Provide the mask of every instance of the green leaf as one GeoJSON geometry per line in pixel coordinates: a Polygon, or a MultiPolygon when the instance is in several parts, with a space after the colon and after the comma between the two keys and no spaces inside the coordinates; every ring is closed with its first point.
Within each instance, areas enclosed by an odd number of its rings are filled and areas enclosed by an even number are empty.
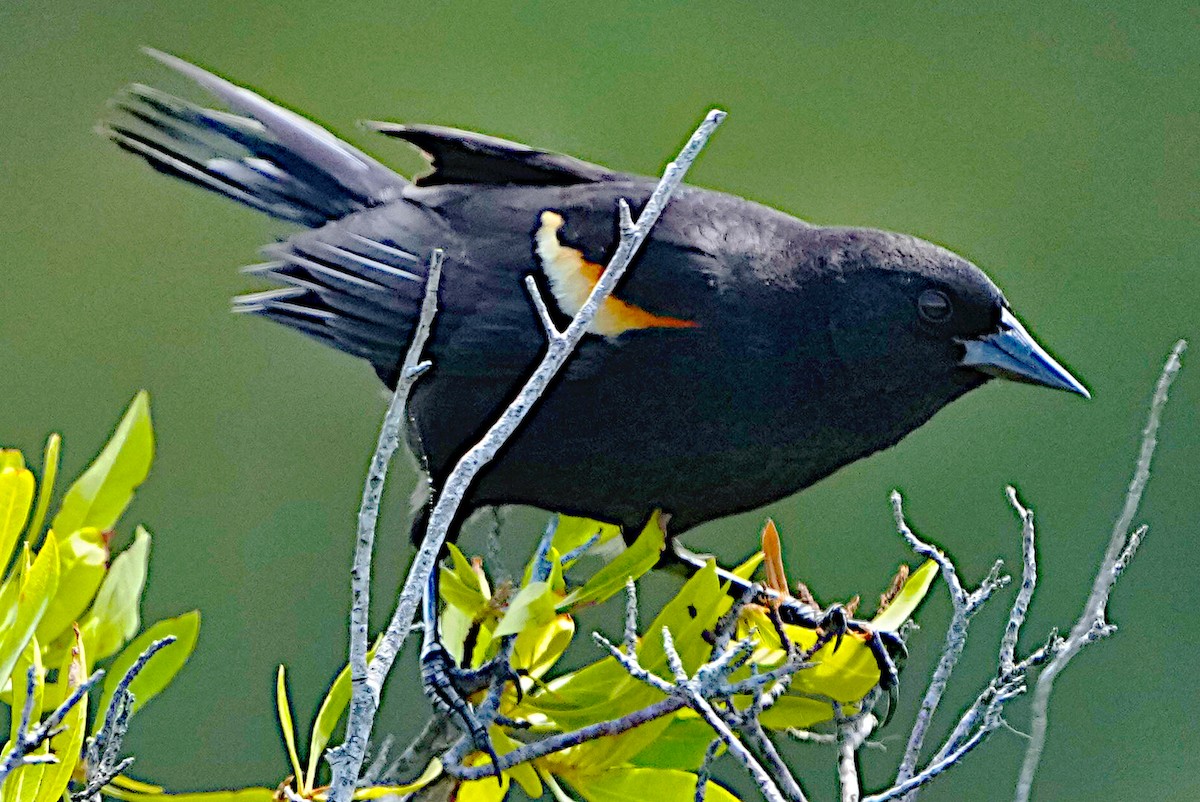
{"type": "Polygon", "coordinates": [[[99,530],[89,527],[59,539],[60,585],[38,627],[37,633],[39,640],[48,644],[67,632],[72,623],[77,622],[91,604],[106,574],[109,552],[106,540],[99,530]]]}
{"type": "MultiPolygon", "coordinates": [[[[556,520],[552,546],[561,556],[574,551],[591,541],[592,545],[588,550],[588,554],[598,554],[597,547],[615,541],[620,544],[621,529],[618,525],[604,523],[590,519],[559,514],[556,520]]],[[[568,568],[584,555],[580,555],[559,567],[568,568]]],[[[527,576],[532,564],[526,570],[527,576]]]]}
{"type": "Polygon", "coordinates": [[[895,632],[910,618],[926,595],[938,573],[938,566],[934,561],[928,560],[916,571],[909,576],[900,591],[887,607],[878,613],[872,621],[876,629],[895,632]]]}
{"type": "Polygon", "coordinates": [[[669,726],[646,748],[638,752],[629,762],[639,767],[688,770],[702,764],[709,744],[714,738],[713,729],[692,710],[684,710],[672,717],[669,726]]]}
{"type": "Polygon", "coordinates": [[[112,528],[131,501],[135,490],[147,477],[153,457],[154,443],[148,394],[144,390],[136,395],[111,438],[96,459],[68,490],[52,523],[52,530],[65,535],[88,526],[103,530],[112,528]]]}
{"type": "Polygon", "coordinates": [[[635,542],[600,569],[580,588],[558,603],[559,611],[573,611],[586,605],[599,603],[624,590],[628,578],[637,579],[651,569],[657,563],[665,542],[665,534],[661,527],[657,512],[651,518],[635,542]]]}
{"type": "Polygon", "coordinates": [[[293,776],[297,782],[303,777],[300,759],[296,748],[295,729],[286,687],[286,668],[280,664],[277,675],[276,697],[278,717],[287,752],[293,768],[293,776]]]}
{"type": "Polygon", "coordinates": [[[38,493],[34,516],[30,523],[28,537],[33,540],[40,535],[45,518],[54,490],[60,461],[61,441],[61,436],[56,433],[50,435],[46,444],[43,460],[43,474],[38,486],[38,493]]]}
{"type": "Polygon", "coordinates": [[[0,472],[7,468],[12,468],[20,470],[26,467],[22,452],[16,449],[0,449],[0,472]]]}
{"type": "Polygon", "coordinates": [[[128,802],[276,802],[276,789],[261,787],[252,787],[233,790],[187,793],[166,793],[160,789],[154,792],[132,789],[120,783],[123,778],[118,778],[103,788],[104,795],[128,802]]]}
{"type": "MultiPolygon", "coordinates": [[[[313,724],[307,770],[304,780],[305,788],[314,788],[317,771],[322,754],[351,698],[352,694],[350,667],[346,665],[331,684],[329,689],[321,704],[313,724]]],[[[368,665],[374,657],[375,649],[371,648],[366,657],[368,665]]]]}
{"type": "Polygon", "coordinates": [[[520,633],[528,628],[546,626],[556,618],[555,597],[548,582],[532,582],[523,587],[509,605],[493,634],[493,639],[520,633]]]}
{"type": "Polygon", "coordinates": [[[443,567],[439,578],[439,592],[441,597],[446,604],[461,610],[469,616],[473,617],[487,605],[488,599],[477,587],[472,587],[464,581],[461,575],[457,571],[443,567]]]}
{"type": "MultiPolygon", "coordinates": [[[[57,802],[62,798],[74,771],[80,760],[87,727],[88,698],[86,693],[63,719],[61,732],[50,740],[50,750],[57,758],[57,763],[47,766],[35,802],[57,802]]],[[[63,664],[59,669],[55,697],[63,700],[87,678],[87,664],[82,637],[77,629],[74,634],[74,648],[69,651],[63,664]]]]}
{"type": "MultiPolygon", "coordinates": [[[[527,697],[515,715],[522,717],[529,711],[542,714],[562,729],[572,729],[626,714],[662,698],[660,691],[634,679],[611,657],[605,657],[578,670],[550,681],[545,689],[527,697]]],[[[669,626],[680,654],[689,670],[694,670],[712,650],[703,638],[733,602],[722,590],[716,575],[714,563],[710,562],[698,571],[668,603],[647,630],[647,634],[638,650],[640,662],[648,669],[667,677],[666,661],[661,638],[662,626],[669,626]]]]}
{"type": "Polygon", "coordinates": [[[22,653],[34,636],[37,626],[58,587],[59,579],[59,558],[56,538],[50,533],[35,559],[29,563],[27,546],[22,562],[15,616],[12,624],[0,634],[0,687],[4,687],[22,653]]]}
{"type": "Polygon", "coordinates": [[[133,544],[115,558],[98,591],[91,607],[81,624],[90,657],[96,662],[113,654],[137,632],[140,618],[139,613],[141,595],[145,584],[151,539],[149,532],[138,526],[133,544]]]}
{"type": "MultiPolygon", "coordinates": [[[[440,760],[434,757],[428,764],[420,776],[411,782],[400,785],[361,786],[355,789],[352,799],[359,801],[378,799],[384,797],[404,796],[425,787],[442,775],[443,766],[440,760]]],[[[328,790],[322,790],[312,797],[317,800],[325,800],[328,796],[328,790]]]]}
{"type": "Polygon", "coordinates": [[[107,710],[110,701],[120,681],[142,653],[154,642],[169,636],[175,636],[176,640],[160,649],[146,664],[128,687],[134,698],[132,712],[136,712],[168,685],[182,668],[194,650],[198,636],[201,620],[199,611],[195,610],[174,618],[164,619],[152,625],[123,649],[108,669],[98,709],[102,711],[107,710]]]}
{"type": "Polygon", "coordinates": [[[33,474],[23,467],[9,466],[0,469],[0,576],[9,562],[15,547],[28,519],[33,499],[35,484],[33,474]]]}
{"type": "MultiPolygon", "coordinates": [[[[634,768],[622,767],[608,770],[599,774],[572,778],[570,783],[587,802],[625,802],[630,799],[653,800],[657,802],[694,802],[697,777],[695,773],[686,771],[646,768],[634,768]]],[[[710,780],[705,789],[705,802],[739,802],[738,798],[722,786],[710,780]]]]}
{"type": "MultiPolygon", "coordinates": [[[[571,616],[559,614],[547,625],[523,629],[518,635],[513,644],[512,665],[524,675],[533,678],[540,678],[558,661],[572,640],[575,633],[575,625],[571,616]]],[[[527,692],[530,686],[525,686],[527,692]]]]}
{"type": "Polygon", "coordinates": [[[595,537],[597,546],[620,536],[621,530],[617,525],[604,523],[591,519],[559,514],[551,545],[563,555],[580,547],[595,537]]]}

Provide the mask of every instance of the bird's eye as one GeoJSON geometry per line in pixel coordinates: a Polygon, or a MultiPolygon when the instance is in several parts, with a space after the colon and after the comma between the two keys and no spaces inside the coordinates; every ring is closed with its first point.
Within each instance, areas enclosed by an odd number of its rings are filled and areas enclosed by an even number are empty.
{"type": "Polygon", "coordinates": [[[934,289],[926,289],[920,293],[917,299],[918,312],[921,318],[931,323],[939,324],[947,321],[953,315],[953,307],[949,298],[944,292],[934,289]]]}

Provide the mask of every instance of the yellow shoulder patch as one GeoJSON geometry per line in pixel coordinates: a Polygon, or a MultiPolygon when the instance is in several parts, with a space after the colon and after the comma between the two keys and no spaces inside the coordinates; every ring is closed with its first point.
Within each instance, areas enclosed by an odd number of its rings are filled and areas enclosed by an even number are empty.
{"type": "MultiPolygon", "coordinates": [[[[560,311],[573,316],[581,308],[603,272],[603,266],[587,261],[579,250],[565,246],[560,242],[558,234],[564,223],[563,217],[552,211],[542,211],[540,225],[535,235],[536,251],[560,311]]],[[[691,328],[699,325],[695,322],[667,316],[658,315],[610,296],[602,305],[589,328],[589,332],[609,337],[615,337],[629,330],[655,328],[691,328]]]]}

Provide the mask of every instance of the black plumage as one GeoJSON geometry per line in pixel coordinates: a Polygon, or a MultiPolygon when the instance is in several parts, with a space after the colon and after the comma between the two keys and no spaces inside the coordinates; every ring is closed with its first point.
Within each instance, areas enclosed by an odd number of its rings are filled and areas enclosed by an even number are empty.
{"type": "MultiPolygon", "coordinates": [[[[1024,332],[1000,291],[976,266],[947,250],[910,236],[867,229],[816,226],[738,197],[686,186],[675,195],[620,288],[544,400],[477,483],[464,508],[516,502],[638,527],[655,508],[670,513],[673,532],[788,496],[856,460],[894,444],[952,401],[996,375],[1087,393],[1024,332]]],[[[156,54],[216,94],[235,114],[213,111],[138,85],[125,90],[103,132],[157,168],[309,229],[264,250],[269,261],[247,270],[281,287],[238,298],[237,309],[275,320],[367,361],[390,386],[419,311],[428,253],[445,249],[440,312],[428,347],[435,369],[413,391],[410,442],[421,445],[437,483],[516,392],[544,347],[544,333],[523,289],[523,276],[535,274],[565,320],[617,244],[616,205],[624,197],[638,211],[656,182],[486,136],[436,126],[375,125],[429,154],[431,173],[409,182],[309,121],[182,61],[156,54]]]]}

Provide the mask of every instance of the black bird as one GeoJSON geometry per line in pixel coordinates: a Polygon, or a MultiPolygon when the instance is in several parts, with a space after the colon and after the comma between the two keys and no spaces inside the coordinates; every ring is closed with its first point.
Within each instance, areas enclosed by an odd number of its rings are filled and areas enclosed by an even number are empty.
{"type": "MultiPolygon", "coordinates": [[[[684,186],[670,203],[629,273],[556,383],[473,489],[462,512],[493,504],[524,504],[616,523],[635,533],[654,509],[671,514],[671,533],[787,497],[861,457],[893,445],[955,399],[997,376],[1089,395],[1085,388],[1032,339],[995,285],[972,262],[916,237],[870,229],[818,226],[728,194],[684,186]]],[[[545,346],[541,325],[523,289],[523,276],[536,275],[564,318],[576,312],[617,243],[616,201],[644,204],[656,181],[483,135],[430,125],[373,124],[373,128],[423,150],[433,169],[412,181],[405,179],[315,124],[172,55],[151,54],[201,85],[233,112],[209,110],[141,85],[128,87],[101,132],[156,168],[308,229],[263,249],[268,261],[246,271],[282,287],[237,298],[235,309],[274,320],[369,362],[386,385],[392,386],[421,301],[427,257],[434,247],[446,250],[440,309],[428,349],[436,368],[414,389],[410,441],[424,453],[437,484],[513,396],[545,346]]]]}

